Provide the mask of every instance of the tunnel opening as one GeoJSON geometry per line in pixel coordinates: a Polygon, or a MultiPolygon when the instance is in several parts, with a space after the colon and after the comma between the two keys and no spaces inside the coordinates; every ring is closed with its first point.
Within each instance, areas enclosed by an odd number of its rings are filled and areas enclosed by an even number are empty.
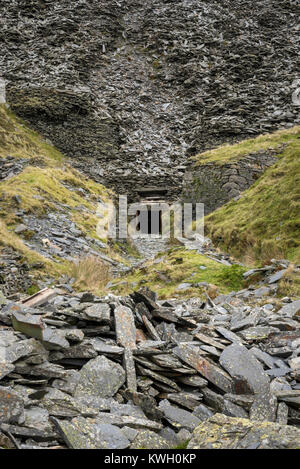
{"type": "Polygon", "coordinates": [[[144,235],[155,236],[162,236],[162,211],[154,208],[151,204],[147,204],[143,210],[143,211],[138,210],[136,215],[140,221],[137,225],[137,229],[140,233],[144,235]]]}
{"type": "Polygon", "coordinates": [[[165,197],[169,189],[157,187],[150,187],[141,188],[137,191],[140,198],[139,203],[143,206],[143,210],[139,210],[136,214],[140,221],[137,226],[137,230],[143,235],[158,237],[162,236],[162,210],[158,208],[158,204],[166,202],[165,197]]]}

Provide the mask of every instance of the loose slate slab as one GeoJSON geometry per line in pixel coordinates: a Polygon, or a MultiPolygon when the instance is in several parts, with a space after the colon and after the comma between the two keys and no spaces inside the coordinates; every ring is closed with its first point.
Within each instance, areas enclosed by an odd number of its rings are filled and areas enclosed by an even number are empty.
{"type": "Polygon", "coordinates": [[[195,375],[197,376],[183,376],[178,378],[178,381],[181,383],[192,387],[203,388],[207,386],[208,382],[204,379],[199,376],[195,375]]]}
{"type": "Polygon", "coordinates": [[[19,423],[19,419],[22,418],[24,410],[24,402],[23,398],[10,387],[4,387],[0,386],[0,423],[19,423]]]}
{"type": "Polygon", "coordinates": [[[89,396],[106,397],[111,397],[115,395],[118,390],[125,382],[125,373],[122,367],[118,364],[108,359],[104,356],[100,356],[91,360],[87,364],[83,366],[80,372],[80,378],[75,391],[75,397],[89,395],[89,396]]]}
{"type": "Polygon", "coordinates": [[[62,350],[69,348],[70,346],[69,342],[66,340],[64,332],[60,330],[54,329],[48,327],[42,331],[42,340],[45,347],[49,350],[62,350]]]}
{"type": "Polygon", "coordinates": [[[48,392],[43,398],[41,402],[44,408],[46,408],[51,416],[60,417],[75,417],[81,414],[84,416],[96,416],[99,410],[92,407],[94,406],[89,407],[81,403],[79,399],[74,398],[63,392],[57,389],[47,388],[48,392]]]}
{"type": "Polygon", "coordinates": [[[12,322],[14,329],[27,335],[38,339],[43,341],[43,332],[45,327],[40,315],[32,315],[28,313],[26,314],[17,312],[13,312],[11,316],[12,322]]]}
{"type": "Polygon", "coordinates": [[[202,398],[196,395],[183,392],[178,392],[180,393],[170,393],[162,394],[158,397],[166,399],[172,402],[192,411],[199,405],[199,402],[202,398]]]}
{"type": "Polygon", "coordinates": [[[43,442],[52,441],[56,439],[58,435],[53,431],[49,432],[44,430],[40,430],[35,428],[30,428],[22,427],[17,425],[1,424],[1,429],[8,432],[17,437],[24,438],[33,438],[34,440],[43,442]]]}
{"type": "Polygon", "coordinates": [[[9,362],[13,363],[21,358],[30,356],[35,355],[46,358],[48,357],[48,353],[40,342],[33,338],[29,339],[23,340],[22,341],[16,342],[9,346],[6,350],[6,355],[9,362]]]}
{"type": "Polygon", "coordinates": [[[95,321],[99,323],[106,324],[110,324],[111,320],[110,319],[110,308],[109,304],[105,303],[97,303],[85,309],[84,312],[86,319],[95,321]]]}
{"type": "Polygon", "coordinates": [[[156,341],[160,341],[160,337],[156,331],[154,327],[150,321],[146,316],[147,315],[143,315],[142,318],[142,319],[149,334],[152,339],[156,341]]]}
{"type": "Polygon", "coordinates": [[[177,356],[183,361],[195,369],[203,376],[209,381],[222,390],[229,393],[231,392],[233,384],[232,380],[228,374],[223,370],[212,362],[199,355],[195,349],[183,344],[181,344],[173,349],[173,353],[177,356]]]}
{"type": "Polygon", "coordinates": [[[124,353],[124,366],[126,374],[126,379],[127,387],[129,391],[136,392],[137,390],[136,372],[135,368],[135,364],[133,356],[132,351],[131,349],[125,348],[124,353]]]}
{"type": "Polygon", "coordinates": [[[22,303],[24,307],[35,307],[40,306],[46,303],[57,295],[57,294],[54,289],[46,288],[38,292],[23,300],[22,303]]]}
{"type": "Polygon", "coordinates": [[[80,416],[79,418],[75,418],[70,422],[64,420],[52,419],[54,424],[69,448],[76,449],[124,449],[129,447],[130,442],[119,428],[109,424],[102,424],[92,423],[80,416]]]}
{"type": "Polygon", "coordinates": [[[194,336],[202,342],[218,349],[223,350],[226,348],[224,345],[208,336],[204,334],[197,332],[194,336]]]}
{"type": "Polygon", "coordinates": [[[194,430],[199,424],[201,422],[199,418],[187,411],[171,405],[167,400],[162,400],[159,405],[159,408],[163,413],[166,420],[174,427],[178,429],[184,428],[188,430],[194,430]]]}
{"type": "Polygon", "coordinates": [[[239,344],[232,344],[225,349],[222,353],[219,362],[222,366],[235,380],[235,390],[237,394],[257,393],[269,391],[269,378],[264,371],[262,366],[258,360],[247,350],[247,348],[239,344]]]}
{"type": "Polygon", "coordinates": [[[117,339],[117,343],[122,346],[129,349],[136,349],[136,330],[133,313],[130,308],[124,306],[120,306],[115,309],[114,313],[116,333],[117,339]]]}
{"type": "Polygon", "coordinates": [[[250,414],[249,415],[251,420],[260,421],[265,421],[274,422],[276,421],[277,407],[277,400],[275,396],[268,392],[263,393],[255,394],[255,398],[250,410],[250,414]]]}
{"type": "Polygon", "coordinates": [[[96,422],[102,424],[110,424],[122,427],[127,426],[135,428],[142,428],[154,430],[158,431],[163,428],[161,424],[152,420],[149,420],[145,418],[139,418],[131,416],[123,415],[117,415],[105,413],[99,413],[95,419],[90,419],[96,422]]]}
{"type": "Polygon", "coordinates": [[[187,449],[284,449],[295,449],[300,447],[300,429],[286,425],[281,425],[277,423],[252,421],[248,419],[229,417],[221,414],[217,414],[212,417],[198,426],[194,432],[191,440],[188,445],[187,449]]]}
{"type": "Polygon", "coordinates": [[[11,363],[5,362],[1,362],[0,360],[0,380],[14,371],[15,367],[11,363]]]}
{"type": "Polygon", "coordinates": [[[300,390],[280,390],[278,391],[274,391],[274,393],[279,401],[282,401],[292,405],[294,407],[300,408],[300,390]]]}
{"type": "Polygon", "coordinates": [[[300,300],[297,300],[284,306],[277,312],[278,316],[285,317],[294,318],[300,315],[300,300]]]}
{"type": "Polygon", "coordinates": [[[151,370],[143,368],[140,366],[138,366],[138,370],[139,370],[141,375],[144,376],[144,375],[148,376],[154,380],[155,381],[160,382],[164,384],[169,387],[170,387],[170,391],[173,389],[177,390],[175,391],[180,391],[180,389],[177,384],[173,381],[160,374],[157,373],[151,370]]]}
{"type": "Polygon", "coordinates": [[[141,449],[139,448],[148,449],[170,449],[173,445],[168,441],[156,433],[152,431],[148,430],[142,430],[141,432],[140,430],[130,446],[130,449],[141,449]]]}
{"type": "Polygon", "coordinates": [[[219,326],[215,328],[223,337],[233,343],[238,343],[243,344],[243,339],[237,335],[233,332],[223,327],[219,326]]]}

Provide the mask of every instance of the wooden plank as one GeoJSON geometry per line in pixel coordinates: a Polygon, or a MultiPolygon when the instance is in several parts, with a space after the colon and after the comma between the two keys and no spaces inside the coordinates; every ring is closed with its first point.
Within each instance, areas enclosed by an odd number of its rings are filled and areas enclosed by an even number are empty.
{"type": "Polygon", "coordinates": [[[27,298],[23,300],[22,301],[23,306],[28,307],[35,307],[40,306],[46,303],[57,294],[55,290],[49,288],[45,288],[27,298]]]}

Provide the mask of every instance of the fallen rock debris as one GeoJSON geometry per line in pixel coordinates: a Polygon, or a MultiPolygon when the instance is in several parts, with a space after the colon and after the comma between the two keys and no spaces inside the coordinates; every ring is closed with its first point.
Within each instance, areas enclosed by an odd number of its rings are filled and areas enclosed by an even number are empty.
{"type": "Polygon", "coordinates": [[[137,448],[176,448],[188,441],[188,448],[292,448],[300,446],[300,321],[299,302],[285,298],[278,306],[278,300],[267,298],[269,307],[254,305],[244,300],[244,291],[220,296],[211,301],[199,299],[159,301],[154,293],[145,288],[126,297],[118,297],[112,294],[99,298],[88,293],[63,293],[58,288],[50,292],[43,291],[36,307],[27,307],[25,303],[14,303],[2,295],[0,317],[0,447],[21,448],[101,448],[114,449],[137,448]]]}

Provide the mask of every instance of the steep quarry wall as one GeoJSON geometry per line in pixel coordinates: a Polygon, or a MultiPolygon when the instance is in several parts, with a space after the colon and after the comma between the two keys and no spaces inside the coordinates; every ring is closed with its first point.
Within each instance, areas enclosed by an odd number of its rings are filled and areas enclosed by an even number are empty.
{"type": "Polygon", "coordinates": [[[165,0],[73,0],[1,0],[0,5],[0,41],[1,47],[0,68],[7,83],[7,98],[13,109],[72,159],[73,165],[81,169],[98,181],[136,198],[139,190],[146,186],[166,187],[168,198],[176,197],[181,190],[187,157],[226,142],[238,141],[247,137],[293,125],[299,121],[299,113],[291,98],[297,76],[297,61],[299,48],[296,2],[285,0],[233,1],[165,0]]]}

